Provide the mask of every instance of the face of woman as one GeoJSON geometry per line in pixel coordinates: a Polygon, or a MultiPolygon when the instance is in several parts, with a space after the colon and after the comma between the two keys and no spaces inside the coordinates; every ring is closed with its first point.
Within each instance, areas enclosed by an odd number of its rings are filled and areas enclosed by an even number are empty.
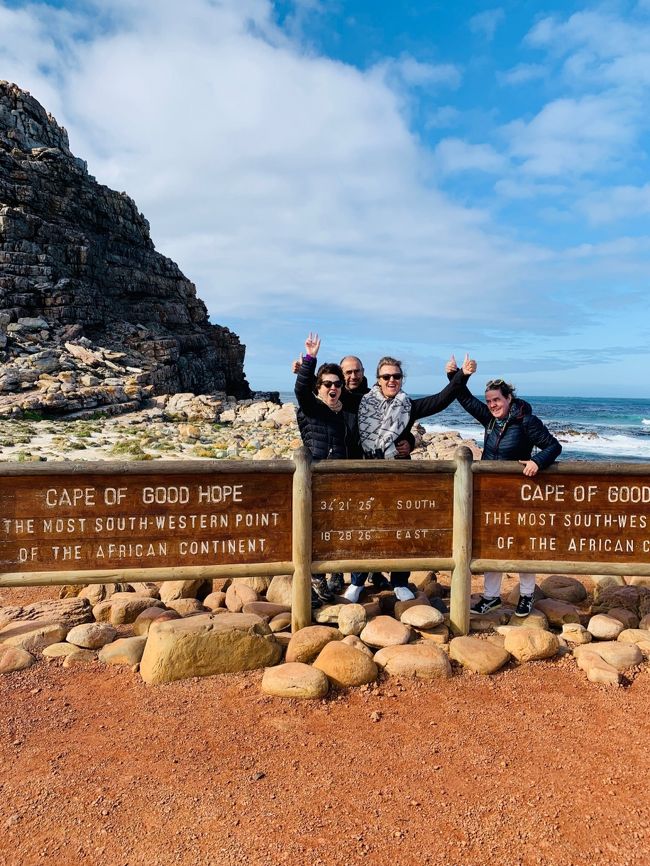
{"type": "Polygon", "coordinates": [[[485,392],[486,403],[491,413],[496,419],[501,420],[505,419],[508,415],[512,401],[512,394],[505,398],[499,389],[492,389],[485,392]]]}
{"type": "Polygon", "coordinates": [[[396,396],[401,389],[402,381],[402,371],[397,365],[384,365],[379,369],[378,381],[382,394],[385,398],[390,398],[396,396]]]}
{"type": "Polygon", "coordinates": [[[325,373],[318,387],[318,396],[331,408],[335,407],[340,399],[342,386],[343,383],[339,379],[335,373],[325,373]]]}

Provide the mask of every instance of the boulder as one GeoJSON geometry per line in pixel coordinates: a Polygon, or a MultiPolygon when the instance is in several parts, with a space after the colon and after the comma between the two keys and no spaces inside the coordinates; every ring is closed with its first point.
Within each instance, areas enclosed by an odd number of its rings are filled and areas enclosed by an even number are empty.
{"type": "Polygon", "coordinates": [[[230,585],[226,592],[226,606],[229,611],[236,613],[242,611],[244,605],[258,601],[258,594],[249,586],[238,580],[230,585]]]}
{"type": "Polygon", "coordinates": [[[620,676],[616,668],[604,661],[602,657],[591,646],[583,645],[583,647],[575,647],[585,650],[575,657],[578,667],[585,672],[589,681],[600,684],[611,685],[619,685],[620,680],[620,676]]]}
{"type": "Polygon", "coordinates": [[[92,649],[99,649],[114,640],[117,634],[116,629],[107,623],[92,623],[82,624],[71,629],[66,638],[67,642],[81,648],[92,649]]]}
{"type": "Polygon", "coordinates": [[[331,683],[338,687],[349,687],[362,685],[376,680],[378,675],[378,668],[374,661],[361,651],[341,641],[332,641],[323,648],[314,663],[314,667],[324,672],[331,683]]]}
{"type": "Polygon", "coordinates": [[[573,650],[574,657],[578,660],[584,655],[592,652],[597,654],[603,661],[619,672],[623,672],[643,662],[643,654],[636,644],[619,642],[620,641],[604,641],[582,646],[576,646],[573,650]]]}
{"type": "Polygon", "coordinates": [[[561,635],[564,640],[570,644],[580,645],[588,643],[592,641],[592,635],[584,626],[579,623],[567,623],[563,625],[561,635]]]}
{"type": "Polygon", "coordinates": [[[180,618],[180,614],[175,611],[157,607],[151,607],[146,609],[141,613],[137,617],[133,624],[133,628],[134,634],[140,636],[148,634],[149,629],[152,623],[157,620],[166,621],[180,618]]]}
{"type": "Polygon", "coordinates": [[[226,593],[222,591],[214,591],[204,598],[203,603],[204,607],[210,610],[225,609],[225,605],[226,593]]]}
{"type": "Polygon", "coordinates": [[[292,616],[290,612],[285,612],[275,615],[269,622],[269,627],[274,634],[283,631],[291,626],[292,616]]]}
{"type": "Polygon", "coordinates": [[[292,575],[275,575],[272,579],[266,592],[266,600],[271,603],[282,605],[290,608],[292,603],[292,575]]]}
{"type": "Polygon", "coordinates": [[[166,602],[168,609],[177,613],[182,617],[196,614],[197,613],[206,612],[208,609],[197,598],[178,598],[166,602]]]}
{"type": "Polygon", "coordinates": [[[639,624],[639,618],[634,612],[623,608],[610,608],[607,613],[608,616],[613,618],[622,623],[625,629],[636,629],[639,624]]]}
{"type": "Polygon", "coordinates": [[[264,595],[267,591],[272,580],[272,576],[253,576],[251,577],[238,578],[237,581],[240,585],[246,585],[253,589],[258,596],[264,595]]]}
{"type": "Polygon", "coordinates": [[[374,655],[373,651],[363,643],[359,637],[354,635],[348,635],[343,638],[342,642],[358,650],[367,656],[372,659],[374,655]]]}
{"type": "Polygon", "coordinates": [[[414,677],[422,679],[432,679],[447,678],[451,676],[451,667],[447,654],[432,642],[427,643],[389,646],[381,649],[374,655],[374,660],[378,666],[384,668],[390,675],[414,677]]]}
{"type": "Polygon", "coordinates": [[[66,632],[73,627],[82,623],[91,622],[93,618],[91,605],[87,599],[79,597],[44,600],[20,607],[7,607],[0,609],[0,624],[19,621],[29,623],[56,623],[64,627],[66,632]]]}
{"type": "Polygon", "coordinates": [[[549,628],[549,623],[547,617],[541,610],[533,609],[529,615],[524,617],[511,616],[508,625],[514,628],[533,628],[545,630],[549,628]]]}
{"type": "Polygon", "coordinates": [[[140,667],[141,676],[149,685],[191,677],[248,670],[274,665],[281,659],[282,648],[262,619],[254,615],[237,613],[203,614],[174,621],[155,623],[151,627],[140,667]]]}
{"type": "Polygon", "coordinates": [[[243,608],[243,613],[249,613],[254,614],[269,620],[277,615],[285,613],[290,613],[290,608],[283,605],[279,605],[264,601],[256,601],[245,604],[243,608]]]}
{"type": "Polygon", "coordinates": [[[587,592],[583,584],[575,578],[569,576],[558,574],[549,575],[541,582],[540,587],[546,597],[572,604],[579,604],[587,598],[587,592]]]}
{"type": "Polygon", "coordinates": [[[401,620],[402,614],[407,610],[413,607],[430,606],[429,598],[422,591],[417,591],[414,598],[404,601],[395,600],[395,598],[391,592],[389,601],[392,603],[392,609],[384,611],[387,613],[391,613],[396,619],[401,620]]]}
{"type": "Polygon", "coordinates": [[[363,605],[354,603],[342,606],[338,618],[338,628],[342,635],[360,635],[367,622],[367,612],[363,605]]]}
{"type": "Polygon", "coordinates": [[[51,622],[26,622],[21,620],[12,622],[0,629],[0,644],[18,648],[34,655],[41,653],[44,648],[50,645],[64,640],[68,632],[68,627],[59,623],[51,622]]]}
{"type": "Polygon", "coordinates": [[[25,669],[29,667],[35,663],[36,659],[32,654],[25,650],[18,647],[4,645],[0,645],[0,674],[4,674],[25,669]]]}
{"type": "Polygon", "coordinates": [[[340,641],[343,636],[338,629],[317,625],[315,626],[308,626],[297,631],[291,636],[286,653],[286,662],[311,663],[319,654],[325,645],[331,641],[340,641]]]}
{"type": "Polygon", "coordinates": [[[63,667],[67,668],[84,665],[93,662],[97,660],[97,654],[93,651],[89,649],[79,648],[73,646],[73,651],[63,657],[63,667]]]}
{"type": "Polygon", "coordinates": [[[164,608],[164,603],[160,600],[149,597],[138,596],[134,593],[115,593],[111,598],[96,605],[92,611],[95,618],[98,622],[109,622],[114,626],[133,623],[142,612],[151,607],[159,607],[164,608]]]}
{"type": "Polygon", "coordinates": [[[66,641],[52,644],[45,648],[42,652],[43,657],[49,660],[57,658],[63,658],[72,653],[76,652],[79,648],[72,644],[66,641]]]}
{"type": "Polygon", "coordinates": [[[458,662],[464,667],[476,673],[483,674],[490,674],[495,672],[505,665],[510,659],[509,653],[502,648],[481,639],[469,636],[460,636],[452,639],[449,645],[450,658],[458,662]]]}
{"type": "Polygon", "coordinates": [[[624,643],[629,643],[637,645],[645,655],[650,647],[650,633],[645,629],[632,629],[624,629],[618,636],[617,641],[624,643]]]}
{"type": "MultiPolygon", "coordinates": [[[[140,662],[148,639],[147,636],[137,636],[128,638],[122,638],[104,646],[98,653],[99,660],[105,664],[114,665],[126,665],[132,667],[140,662]]],[[[185,620],[177,620],[181,622],[185,620]]]]}
{"type": "Polygon", "coordinates": [[[538,628],[513,628],[505,634],[503,648],[520,662],[525,662],[553,657],[559,651],[559,642],[557,636],[548,631],[538,628]]]}
{"type": "Polygon", "coordinates": [[[203,579],[188,580],[168,581],[161,583],[159,594],[160,599],[166,604],[171,601],[182,598],[196,598],[206,584],[207,594],[211,588],[210,582],[203,579]]]}
{"type": "Polygon", "coordinates": [[[608,590],[626,585],[623,577],[619,575],[592,575],[592,581],[594,585],[594,603],[597,604],[599,603],[603,594],[608,590]]]}
{"type": "Polygon", "coordinates": [[[422,640],[431,641],[436,644],[441,645],[447,644],[449,640],[449,628],[445,625],[440,625],[431,629],[414,629],[416,638],[422,640]]]}
{"type": "Polygon", "coordinates": [[[559,627],[568,622],[580,622],[580,617],[575,607],[571,604],[552,598],[547,598],[536,601],[536,608],[545,614],[549,623],[554,626],[559,627]]]}
{"type": "Polygon", "coordinates": [[[369,646],[377,648],[406,644],[411,640],[412,634],[410,627],[400,622],[389,616],[379,616],[370,620],[361,632],[360,637],[363,642],[369,646]]]}
{"type": "Polygon", "coordinates": [[[601,640],[608,640],[606,641],[616,640],[619,634],[624,630],[625,626],[617,619],[606,614],[596,614],[590,618],[587,628],[594,639],[601,640]]]}
{"type": "Polygon", "coordinates": [[[646,614],[639,620],[639,628],[650,631],[650,614],[646,614]]]}
{"type": "Polygon", "coordinates": [[[329,681],[325,673],[307,664],[292,662],[266,668],[262,680],[261,689],[266,694],[279,697],[305,699],[314,699],[323,698],[329,690],[329,681]]]}
{"type": "Polygon", "coordinates": [[[418,604],[404,610],[400,616],[400,620],[403,624],[420,629],[430,629],[438,627],[444,623],[444,617],[442,613],[435,608],[429,605],[418,604]]]}

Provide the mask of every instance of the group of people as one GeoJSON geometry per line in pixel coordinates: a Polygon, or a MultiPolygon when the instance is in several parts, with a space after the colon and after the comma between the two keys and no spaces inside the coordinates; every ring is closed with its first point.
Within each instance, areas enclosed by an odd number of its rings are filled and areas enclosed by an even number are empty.
{"type": "MultiPolygon", "coordinates": [[[[553,463],[561,451],[561,445],[533,412],[529,403],[517,397],[514,387],[501,378],[487,381],[484,403],[473,396],[466,384],[478,367],[468,354],[459,368],[453,354],[445,366],[449,382],[440,392],[421,398],[411,398],[402,388],[404,377],[401,361],[389,356],[382,357],[377,365],[375,384],[369,385],[360,359],[355,356],[345,356],[339,364],[325,363],[316,368],[321,339],[311,331],[305,342],[305,353],[293,365],[293,372],[297,374],[295,391],[298,407],[297,419],[302,439],[314,459],[409,459],[415,443],[410,428],[416,420],[441,412],[455,400],[485,428],[482,460],[517,460],[522,464],[524,475],[533,476],[553,463]]],[[[316,608],[344,590],[343,574],[332,574],[328,581],[324,575],[312,578],[312,606],[316,608]]],[[[485,572],[484,593],[471,609],[472,613],[485,613],[500,605],[501,572],[485,572]]],[[[371,574],[371,581],[376,589],[391,588],[398,600],[405,601],[415,597],[408,585],[409,572],[392,572],[388,582],[382,574],[371,574]]],[[[536,575],[521,573],[520,578],[520,595],[515,614],[521,618],[532,611],[536,575]]],[[[343,596],[352,602],[358,600],[368,577],[368,573],[354,572],[343,596]]]]}

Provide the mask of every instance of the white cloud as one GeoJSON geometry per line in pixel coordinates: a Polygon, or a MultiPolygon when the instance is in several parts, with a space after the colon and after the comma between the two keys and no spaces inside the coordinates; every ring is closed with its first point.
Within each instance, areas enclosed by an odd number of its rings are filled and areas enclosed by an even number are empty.
{"type": "Polygon", "coordinates": [[[387,83],[392,83],[407,87],[424,88],[435,88],[443,86],[455,88],[461,83],[461,70],[454,64],[432,64],[419,61],[408,55],[404,55],[398,59],[383,61],[375,66],[373,71],[386,79],[387,83]]]}
{"type": "Polygon", "coordinates": [[[477,145],[470,144],[457,138],[449,138],[441,140],[435,151],[435,159],[438,169],[444,174],[450,174],[465,171],[478,171],[492,173],[500,173],[506,166],[506,159],[490,146],[485,144],[477,145]]]}
{"type": "Polygon", "coordinates": [[[501,8],[494,8],[475,15],[469,19],[469,26],[471,31],[482,35],[488,40],[492,40],[498,25],[505,17],[505,11],[501,8]]]}
{"type": "Polygon", "coordinates": [[[498,74],[498,79],[502,84],[509,85],[516,85],[525,84],[543,78],[547,73],[546,67],[540,64],[521,63],[506,71],[498,74]]]}
{"type": "Polygon", "coordinates": [[[592,224],[602,225],[631,217],[638,217],[650,214],[650,183],[639,187],[628,185],[614,187],[596,192],[582,198],[577,204],[578,210],[582,212],[592,224]]]}

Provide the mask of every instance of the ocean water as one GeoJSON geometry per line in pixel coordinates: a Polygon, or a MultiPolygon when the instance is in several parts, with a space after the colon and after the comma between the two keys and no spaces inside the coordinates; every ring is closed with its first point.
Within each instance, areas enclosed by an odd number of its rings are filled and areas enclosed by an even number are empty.
{"type": "MultiPolygon", "coordinates": [[[[560,459],[601,461],[650,462],[650,399],[547,397],[531,397],[521,394],[533,406],[533,411],[546,425],[562,444],[563,452],[560,459]]],[[[448,409],[421,422],[428,431],[439,432],[450,430],[458,431],[464,438],[473,438],[482,446],[484,429],[455,402],[448,409]]],[[[294,394],[290,393],[281,393],[282,402],[295,402],[294,394]]]]}

